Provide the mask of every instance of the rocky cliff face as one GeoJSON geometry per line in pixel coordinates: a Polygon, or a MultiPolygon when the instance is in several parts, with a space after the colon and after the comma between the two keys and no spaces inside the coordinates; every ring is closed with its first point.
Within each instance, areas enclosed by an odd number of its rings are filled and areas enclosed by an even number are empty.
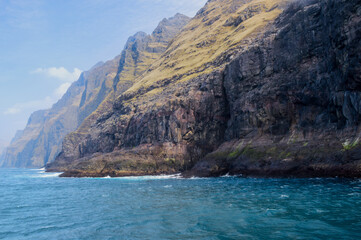
{"type": "Polygon", "coordinates": [[[104,112],[108,109],[107,106],[113,102],[115,94],[119,94],[129,88],[133,83],[135,78],[147,69],[153,61],[159,57],[164,51],[169,40],[174,37],[189,20],[189,18],[178,13],[175,17],[169,19],[165,19],[161,22],[156,30],[157,32],[150,35],[143,33],[138,33],[130,38],[126,44],[125,48],[121,54],[112,60],[105,63],[100,62],[88,71],[83,73],[77,82],[73,84],[59,102],[54,105],[50,110],[40,111],[33,114],[30,118],[26,128],[21,134],[14,139],[11,145],[7,149],[1,166],[6,167],[40,167],[53,161],[60,151],[62,142],[65,136],[69,133],[76,130],[82,122],[86,126],[87,118],[91,119],[100,112],[104,112]]]}
{"type": "Polygon", "coordinates": [[[215,176],[228,173],[235,174],[273,176],[338,176],[361,177],[361,146],[359,142],[361,91],[361,59],[359,55],[361,34],[361,1],[331,0],[290,1],[214,0],[209,2],[170,44],[163,55],[152,64],[150,68],[138,77],[133,85],[116,98],[113,105],[90,121],[81,130],[66,136],[63,145],[63,150],[55,162],[47,166],[49,171],[65,171],[64,176],[117,176],[185,172],[184,176],[215,176]]]}
{"type": "Polygon", "coordinates": [[[361,177],[361,148],[359,143],[360,131],[360,81],[361,59],[359,53],[361,49],[360,41],[361,37],[361,1],[330,1],[309,1],[292,3],[280,16],[266,34],[249,48],[238,55],[224,70],[224,85],[229,106],[230,116],[225,134],[225,141],[218,150],[208,155],[193,168],[193,174],[208,176],[227,173],[269,176],[334,176],[361,177]]]}
{"type": "MultiPolygon", "coordinates": [[[[88,118],[83,123],[77,131],[68,135],[64,140],[62,152],[56,163],[48,166],[54,169],[62,166],[66,169],[78,164],[86,166],[86,171],[91,170],[94,165],[88,162],[109,164],[103,158],[102,153],[109,153],[108,159],[114,160],[116,165],[126,165],[123,161],[130,162],[131,168],[119,166],[115,168],[126,172],[132,169],[136,171],[164,171],[178,171],[191,167],[198,159],[216,148],[223,140],[228,117],[226,100],[222,77],[224,65],[230,61],[230,56],[238,52],[240,47],[247,47],[250,40],[255,38],[258,34],[264,31],[265,26],[279,15],[283,7],[283,1],[225,1],[210,1],[168,46],[164,46],[165,52],[142,74],[136,79],[131,87],[124,92],[122,86],[129,86],[127,72],[116,77],[117,89],[123,90],[116,92],[115,96],[121,94],[112,105],[107,101],[88,118]],[[238,16],[246,16],[243,22],[235,26],[229,26],[225,23],[238,16]],[[144,165],[146,170],[140,169],[138,165],[144,165]],[[165,165],[164,169],[157,166],[165,165]],[[210,107],[205,110],[204,106],[210,107]]],[[[164,20],[152,35],[157,39],[162,33],[164,20]]],[[[132,65],[138,54],[130,61],[124,64],[132,65]]]]}

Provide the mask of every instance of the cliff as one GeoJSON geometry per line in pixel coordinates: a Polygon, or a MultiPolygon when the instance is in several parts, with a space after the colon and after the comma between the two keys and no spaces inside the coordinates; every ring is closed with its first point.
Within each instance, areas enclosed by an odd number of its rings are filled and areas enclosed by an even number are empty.
{"type": "Polygon", "coordinates": [[[171,42],[163,55],[135,80],[133,85],[116,97],[114,103],[75,132],[65,137],[62,151],[54,163],[47,165],[48,171],[64,171],[63,176],[120,176],[184,172],[184,176],[218,176],[226,173],[263,176],[280,176],[321,177],[332,176],[361,177],[361,146],[359,142],[360,131],[361,81],[360,75],[361,1],[312,0],[308,1],[211,0],[171,42]]]}
{"type": "MultiPolygon", "coordinates": [[[[107,80],[107,75],[117,71],[117,65],[118,59],[108,62],[102,67],[94,68],[87,72],[82,73],[78,81],[72,84],[66,93],[51,109],[38,111],[32,114],[29,119],[25,129],[17,134],[12,141],[10,145],[5,151],[1,167],[42,167],[48,162],[53,161],[60,151],[63,138],[70,132],[76,129],[80,121],[81,116],[80,107],[82,96],[85,92],[90,92],[94,95],[99,95],[99,91],[102,86],[106,85],[107,80]],[[105,73],[98,73],[104,69],[105,73]]],[[[87,104],[93,104],[93,100],[89,100],[87,104]]],[[[102,91],[109,91],[109,88],[102,91]]]]}
{"type": "Polygon", "coordinates": [[[105,109],[107,105],[113,101],[115,92],[118,94],[124,91],[132,85],[135,77],[139,75],[147,69],[153,61],[159,57],[164,51],[169,40],[174,37],[189,20],[189,18],[178,13],[176,16],[162,21],[152,35],[148,35],[144,33],[138,33],[129,38],[124,49],[120,55],[105,63],[101,62],[97,64],[88,71],[84,72],[76,82],[69,88],[67,92],[51,109],[37,112],[32,114],[25,129],[16,136],[4,154],[0,167],[41,167],[48,163],[52,162],[59,153],[61,149],[63,139],[69,133],[77,129],[92,114],[97,115],[95,111],[100,105],[105,109]]]}

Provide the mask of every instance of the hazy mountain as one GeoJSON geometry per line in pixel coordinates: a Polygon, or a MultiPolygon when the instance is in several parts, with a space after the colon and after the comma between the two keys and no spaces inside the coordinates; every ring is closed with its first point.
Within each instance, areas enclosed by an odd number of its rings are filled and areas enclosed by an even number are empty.
{"type": "Polygon", "coordinates": [[[39,111],[32,114],[25,129],[15,137],[5,153],[1,166],[6,167],[40,167],[49,162],[53,161],[60,151],[63,138],[70,132],[75,130],[88,116],[94,112],[107,96],[114,96],[107,99],[111,102],[115,95],[124,91],[132,85],[135,77],[139,75],[147,69],[152,62],[160,56],[165,49],[170,39],[175,36],[180,29],[189,21],[189,18],[178,13],[175,17],[163,20],[152,35],[148,35],[144,33],[138,33],[130,37],[123,52],[112,60],[98,63],[88,71],[82,73],[78,81],[74,82],[67,92],[51,109],[39,111]]]}
{"type": "Polygon", "coordinates": [[[0,140],[0,156],[1,154],[6,147],[7,147],[8,144],[9,143],[3,140],[0,140]]]}

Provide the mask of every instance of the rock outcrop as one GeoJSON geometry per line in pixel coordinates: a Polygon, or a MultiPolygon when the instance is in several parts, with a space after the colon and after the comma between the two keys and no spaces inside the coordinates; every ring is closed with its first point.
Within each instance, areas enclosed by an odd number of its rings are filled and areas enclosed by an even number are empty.
{"type": "Polygon", "coordinates": [[[108,106],[112,104],[114,99],[115,94],[119,94],[123,92],[133,85],[135,78],[143,73],[165,50],[168,43],[188,22],[189,18],[178,13],[176,16],[162,21],[152,35],[148,35],[144,33],[140,32],[129,38],[124,49],[120,55],[105,63],[100,62],[88,71],[83,73],[78,80],[72,85],[64,96],[49,110],[40,111],[32,114],[25,129],[17,136],[13,140],[11,144],[7,149],[4,155],[4,159],[0,166],[4,167],[41,167],[48,163],[52,162],[59,153],[61,149],[63,139],[69,133],[76,130],[83,122],[86,127],[86,122],[104,112],[108,111],[108,106]]]}
{"type": "Polygon", "coordinates": [[[54,163],[47,165],[48,171],[64,171],[63,176],[120,176],[184,172],[184,176],[218,176],[226,173],[259,176],[325,177],[330,176],[361,177],[360,115],[361,111],[361,59],[360,55],[361,23],[361,1],[331,0],[289,1],[211,0],[207,4],[170,44],[163,55],[135,80],[133,85],[116,97],[115,101],[85,125],[65,138],[62,151],[54,163]]]}

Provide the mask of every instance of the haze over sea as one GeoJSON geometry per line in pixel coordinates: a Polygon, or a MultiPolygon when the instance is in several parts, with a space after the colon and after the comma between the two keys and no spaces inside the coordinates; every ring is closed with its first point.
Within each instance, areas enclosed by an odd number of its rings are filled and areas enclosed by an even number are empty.
{"type": "Polygon", "coordinates": [[[227,177],[203,179],[181,179],[175,176],[113,178],[60,178],[54,173],[49,174],[41,170],[0,169],[0,239],[180,239],[361,239],[361,181],[346,179],[262,179],[227,177]]]}

